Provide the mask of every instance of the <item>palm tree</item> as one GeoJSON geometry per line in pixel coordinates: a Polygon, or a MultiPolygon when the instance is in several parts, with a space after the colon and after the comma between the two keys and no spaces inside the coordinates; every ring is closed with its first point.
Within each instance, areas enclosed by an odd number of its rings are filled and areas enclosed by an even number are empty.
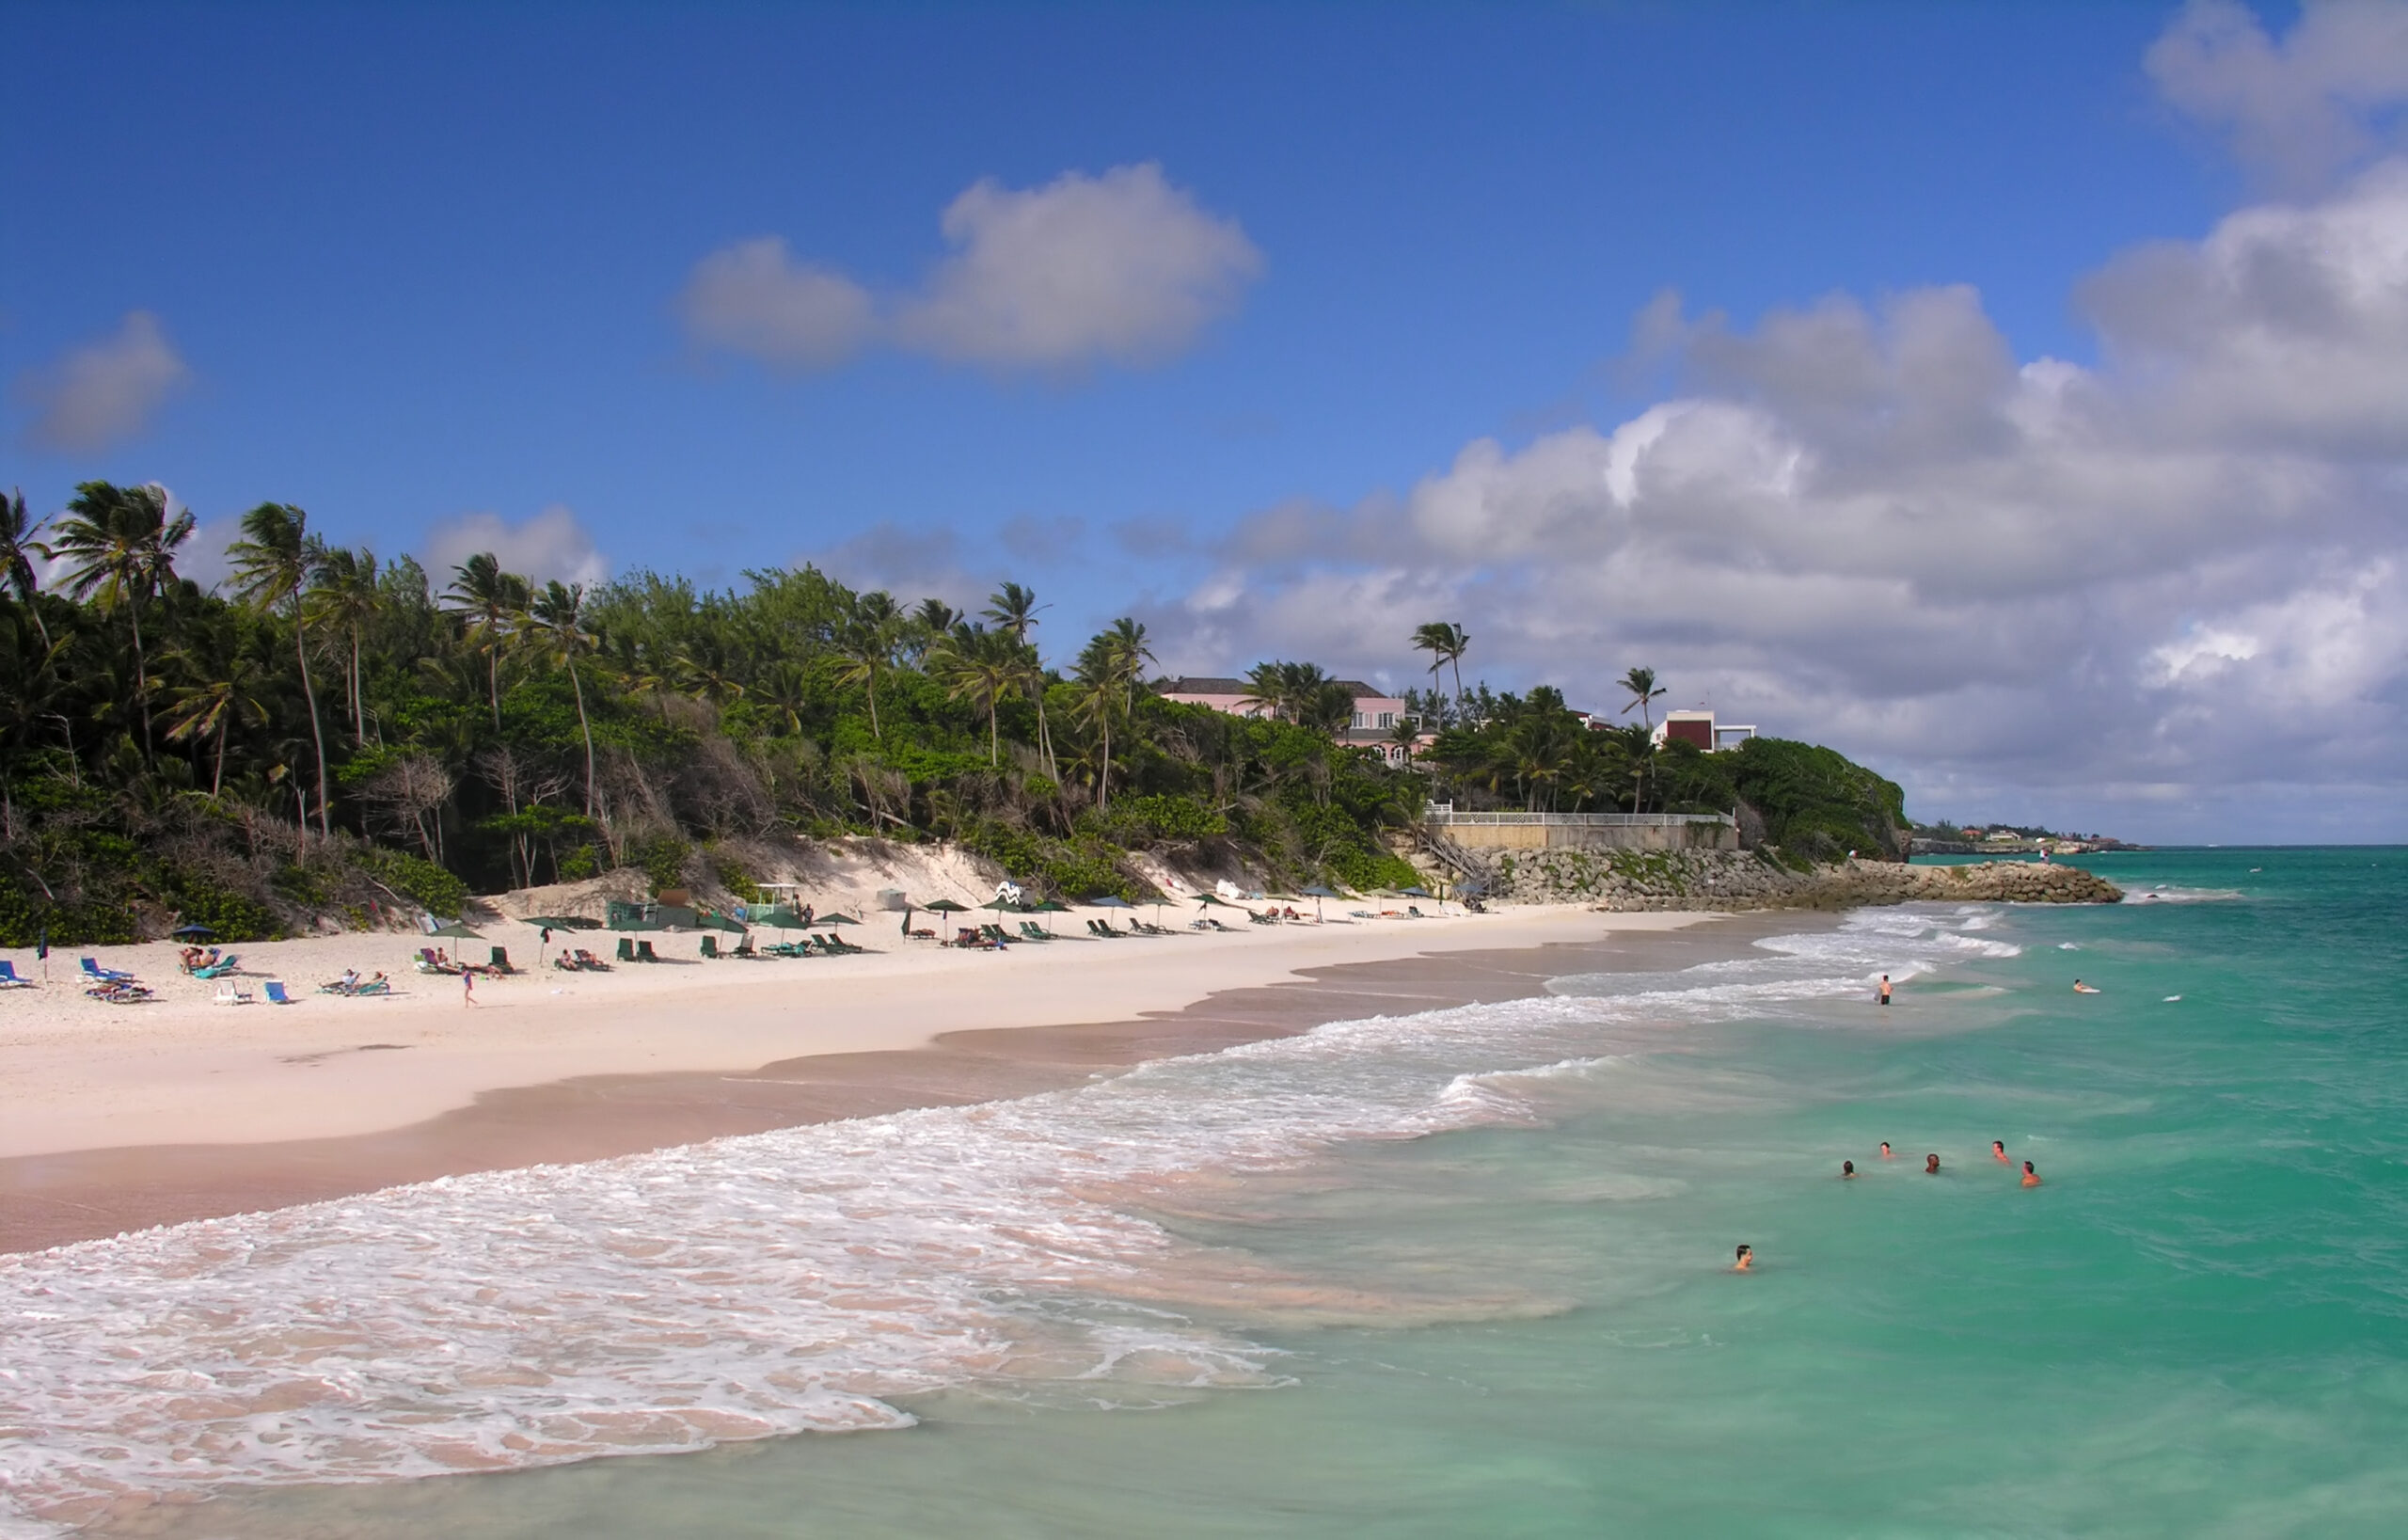
{"type": "Polygon", "coordinates": [[[579,659],[594,647],[594,638],[583,620],[585,591],[582,584],[565,584],[553,579],[534,596],[527,615],[532,634],[546,660],[568,673],[575,693],[585,751],[585,817],[595,817],[595,760],[593,738],[578,665],[579,659]]]}
{"type": "Polygon", "coordinates": [[[1108,810],[1112,723],[1117,720],[1125,722],[1133,708],[1134,696],[1146,664],[1155,661],[1148,644],[1146,627],[1123,616],[1092,639],[1080,657],[1077,671],[1088,692],[1084,709],[1101,729],[1101,748],[1098,767],[1098,812],[1108,810]]]}
{"type": "Polygon", "coordinates": [[[487,658],[490,703],[495,728],[499,729],[498,676],[499,659],[532,600],[531,585],[523,578],[503,571],[494,552],[478,552],[454,569],[454,579],[446,592],[446,608],[467,619],[470,636],[487,658]]]}
{"type": "Polygon", "coordinates": [[[1000,764],[998,712],[1000,700],[1010,692],[1022,675],[1022,648],[1006,634],[964,625],[930,652],[931,670],[952,699],[969,699],[985,709],[990,720],[990,765],[1000,764]]]}
{"type": "Polygon", "coordinates": [[[838,643],[840,660],[836,676],[845,683],[863,683],[866,688],[874,738],[883,742],[878,713],[877,686],[879,676],[893,667],[895,651],[904,620],[892,595],[882,590],[859,595],[838,643]]]}
{"type": "Polygon", "coordinates": [[[379,583],[378,561],[371,549],[325,548],[305,607],[313,625],[348,642],[346,689],[355,718],[355,743],[367,741],[361,661],[364,628],[382,611],[386,597],[379,583]]]}
{"type": "Polygon", "coordinates": [[[673,673],[692,697],[722,708],[746,694],[746,687],[737,678],[737,665],[730,659],[724,636],[715,631],[705,631],[696,636],[674,659],[673,673]]]}
{"type": "Polygon", "coordinates": [[[322,838],[330,835],[327,769],[323,734],[308,661],[308,619],[301,596],[323,561],[324,549],[307,532],[305,511],[291,504],[261,503],[244,516],[242,526],[245,537],[228,548],[233,563],[239,599],[266,614],[283,606],[293,621],[296,655],[309,716],[317,765],[318,812],[322,838]]]}
{"type": "Polygon", "coordinates": [[[50,560],[54,551],[39,538],[45,520],[30,520],[23,492],[17,489],[9,499],[0,500],[0,584],[30,611],[46,651],[52,643],[38,604],[39,582],[31,562],[32,555],[50,560]]]}
{"type": "Polygon", "coordinates": [[[228,739],[231,729],[237,725],[262,726],[270,715],[262,700],[265,675],[245,647],[237,644],[206,663],[188,651],[174,656],[195,676],[192,682],[171,689],[166,736],[171,742],[214,738],[214,752],[211,798],[215,801],[222,793],[228,739]]]}
{"type": "Polygon", "coordinates": [[[1059,770],[1054,758],[1045,710],[1046,675],[1041,658],[1027,635],[1038,623],[1036,613],[1047,605],[1038,605],[1032,590],[1016,582],[1005,581],[990,598],[990,606],[982,615],[1028,651],[1020,682],[1037,708],[1039,751],[1050,779],[1059,781],[1059,770]]]}
{"type": "Polygon", "coordinates": [[[166,489],[154,484],[124,489],[104,482],[82,483],[56,528],[56,552],[78,564],[68,575],[71,594],[79,600],[97,595],[104,612],[125,607],[131,620],[146,763],[152,757],[152,740],[147,666],[140,623],[142,604],[172,578],[175,553],[193,532],[195,522],[189,511],[168,517],[166,489]]]}
{"type": "Polygon", "coordinates": [[[1634,697],[1622,709],[1625,716],[1631,708],[1641,710],[1646,746],[1641,752],[1635,776],[1633,813],[1639,813],[1643,797],[1646,770],[1654,753],[1651,702],[1668,692],[1656,685],[1656,673],[1651,668],[1636,667],[1629,670],[1618,683],[1634,697]]]}
{"type": "Polygon", "coordinates": [[[1657,686],[1656,672],[1650,668],[1636,667],[1629,670],[1618,683],[1624,689],[1631,692],[1633,699],[1622,708],[1625,716],[1630,709],[1640,709],[1642,713],[1642,721],[1652,742],[1652,702],[1667,693],[1666,689],[1657,686]]]}
{"type": "Polygon", "coordinates": [[[812,691],[809,676],[802,665],[789,659],[777,660],[764,670],[752,692],[754,700],[770,709],[783,723],[787,734],[800,735],[801,728],[801,712],[811,702],[812,691]]]}
{"type": "Polygon", "coordinates": [[[1459,623],[1437,622],[1419,625],[1413,633],[1412,643],[1416,650],[1427,650],[1434,656],[1430,671],[1434,693],[1438,671],[1443,666],[1452,664],[1459,709],[1465,698],[1459,665],[1468,647],[1469,635],[1459,623]]]}
{"type": "MultiPolygon", "coordinates": [[[[1416,628],[1411,638],[1413,648],[1429,652],[1434,659],[1428,670],[1433,679],[1433,696],[1437,692],[1439,673],[1450,660],[1460,657],[1461,628],[1450,622],[1423,623],[1416,628]]],[[[1460,695],[1460,680],[1458,676],[1458,691],[1460,695]]]]}

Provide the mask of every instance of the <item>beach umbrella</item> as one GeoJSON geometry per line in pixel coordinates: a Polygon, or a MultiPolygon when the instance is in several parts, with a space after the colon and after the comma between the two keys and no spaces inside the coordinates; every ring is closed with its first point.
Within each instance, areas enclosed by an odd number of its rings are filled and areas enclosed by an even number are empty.
{"type": "Polygon", "coordinates": [[[1108,894],[1083,900],[1087,907],[1098,907],[1109,909],[1133,909],[1135,906],[1115,895],[1108,894]]]}
{"type": "Polygon", "coordinates": [[[181,936],[213,935],[216,933],[214,929],[205,925],[195,923],[176,928],[170,934],[181,936]]]}
{"type": "Polygon", "coordinates": [[[1304,896],[1314,897],[1316,905],[1316,921],[1322,920],[1322,899],[1341,897],[1337,892],[1323,885],[1316,884],[1305,887],[1301,891],[1304,896]]]}
{"type": "Polygon", "coordinates": [[[425,933],[432,936],[450,939],[483,939],[480,933],[470,929],[455,918],[442,923],[425,933]]]}
{"type": "Polygon", "coordinates": [[[841,913],[832,913],[815,917],[814,924],[832,927],[850,924],[858,924],[862,923],[858,917],[841,913]]]}
{"type": "Polygon", "coordinates": [[[919,906],[932,913],[955,913],[967,912],[968,907],[948,898],[940,899],[919,906]]]}
{"type": "Polygon", "coordinates": [[[747,927],[731,916],[705,911],[697,913],[695,927],[699,929],[715,929],[741,934],[746,932],[747,927]]]}

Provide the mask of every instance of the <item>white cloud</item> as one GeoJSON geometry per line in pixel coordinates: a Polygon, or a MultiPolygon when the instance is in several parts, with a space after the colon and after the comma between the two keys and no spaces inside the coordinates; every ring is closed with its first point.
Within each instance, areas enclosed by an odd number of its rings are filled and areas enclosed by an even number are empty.
{"type": "Polygon", "coordinates": [[[2191,818],[2232,787],[2283,785],[2286,797],[2237,797],[2240,814],[2258,819],[2348,796],[2381,833],[2408,834],[2408,166],[2381,165],[2319,203],[2239,211],[2199,241],[2116,258],[2082,293],[2101,341],[2101,366],[2017,357],[1970,289],[1952,287],[1779,311],[1744,329],[1653,303],[1638,325],[1684,377],[1681,394],[1611,426],[1572,426],[1515,447],[1479,438],[1406,490],[1342,508],[1280,505],[1245,521],[1186,602],[1151,617],[1172,672],[1237,670],[1263,656],[1312,656],[1336,670],[1410,681],[1406,632],[1425,619],[1464,621],[1474,636],[1468,670],[1504,685],[1552,679],[1584,706],[1616,705],[1608,681],[1633,663],[1657,667],[1680,706],[1706,704],[1773,732],[1830,742],[1901,774],[1921,811],[2112,819],[2191,818]]]}
{"type": "Polygon", "coordinates": [[[906,345],[942,357],[999,368],[1062,369],[1100,359],[1133,366],[1155,362],[1184,350],[1209,323],[1235,310],[1246,285],[1261,272],[1262,257],[1235,222],[1211,214],[1151,163],[1113,168],[1098,178],[1069,171],[1045,187],[1015,192],[987,179],[967,189],[943,212],[942,232],[958,250],[935,272],[924,294],[904,305],[897,318],[897,337],[906,345]]]}
{"type": "Polygon", "coordinates": [[[510,521],[493,513],[470,512],[435,522],[421,543],[420,553],[432,586],[439,590],[451,582],[453,569],[480,551],[493,551],[505,570],[526,576],[540,583],[552,579],[591,585],[608,579],[610,566],[571,508],[555,502],[524,520],[510,521]]]}
{"type": "Polygon", "coordinates": [[[698,262],[676,303],[689,337],[696,345],[743,354],[780,368],[827,368],[845,362],[868,340],[875,326],[874,303],[866,290],[838,273],[793,261],[784,239],[765,237],[739,243],[708,255],[698,262]]]}
{"type": "Polygon", "coordinates": [[[993,370],[1061,373],[1105,361],[1133,368],[1160,363],[1188,349],[1210,324],[1234,311],[1262,266],[1261,255],[1235,221],[1212,214],[1150,163],[1111,168],[1099,176],[1069,171],[1044,186],[1018,191],[985,179],[961,193],[942,214],[941,231],[955,251],[938,263],[922,288],[879,300],[848,276],[795,261],[782,238],[765,237],[730,246],[700,261],[675,302],[689,340],[697,348],[739,353],[780,367],[830,369],[873,341],[993,370]]]}
{"type": "Polygon", "coordinates": [[[2234,0],[2194,0],[2147,52],[2147,70],[2171,103],[2209,124],[2230,133],[2239,158],[2277,184],[2294,190],[2308,189],[2394,136],[2383,132],[2385,115],[2408,101],[2408,5],[2384,0],[2308,0],[2290,32],[2278,44],[2249,9],[2234,0]]]}
{"type": "Polygon", "coordinates": [[[27,372],[17,381],[16,394],[35,409],[26,436],[37,447],[71,452],[101,450],[141,434],[165,400],[189,378],[189,370],[166,339],[156,315],[139,310],[128,312],[114,334],[73,348],[48,367],[27,372]]]}

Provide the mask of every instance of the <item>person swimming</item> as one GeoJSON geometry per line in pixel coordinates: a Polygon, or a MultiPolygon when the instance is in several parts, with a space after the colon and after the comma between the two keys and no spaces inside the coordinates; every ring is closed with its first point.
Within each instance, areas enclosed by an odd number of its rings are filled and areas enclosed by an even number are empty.
{"type": "Polygon", "coordinates": [[[2033,1163],[2028,1160],[2022,1163],[2022,1172],[2020,1184],[2025,1187],[2033,1187],[2042,1184],[2042,1179],[2037,1175],[2033,1163]]]}
{"type": "Polygon", "coordinates": [[[1752,1261],[1752,1247],[1746,1244],[1740,1244],[1736,1246],[1734,1271],[1751,1271],[1752,1261]]]}
{"type": "Polygon", "coordinates": [[[1941,1158],[1937,1152],[1927,1154],[1925,1174],[1941,1174],[1941,1158]]]}
{"type": "Polygon", "coordinates": [[[1992,1144],[1993,1159],[2001,1163],[2010,1163],[2009,1158],[2004,1149],[2003,1141],[1993,1139],[1992,1144]]]}
{"type": "Polygon", "coordinates": [[[2083,993],[2097,993],[2100,992],[2097,987],[2086,985],[2081,978],[2076,978],[2072,986],[2073,992],[2083,993]]]}
{"type": "Polygon", "coordinates": [[[1853,1180],[1857,1178],[1858,1174],[1852,1160],[1844,1160],[1842,1176],[1842,1180],[1853,1180]]]}

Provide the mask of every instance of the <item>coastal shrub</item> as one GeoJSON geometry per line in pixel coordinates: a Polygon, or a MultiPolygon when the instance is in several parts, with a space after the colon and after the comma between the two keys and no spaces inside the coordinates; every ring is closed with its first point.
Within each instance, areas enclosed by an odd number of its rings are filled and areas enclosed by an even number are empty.
{"type": "Polygon", "coordinates": [[[164,898],[175,910],[180,923],[208,926],[213,933],[208,939],[218,944],[272,940],[283,934],[283,928],[268,906],[205,873],[183,868],[170,868],[162,885],[164,898]]]}
{"type": "Polygon", "coordinates": [[[1058,840],[992,819],[981,819],[968,825],[956,836],[961,848],[997,862],[1012,879],[1038,895],[1071,900],[1111,893],[1133,902],[1150,895],[1150,890],[1129,874],[1120,864],[1125,852],[1121,848],[1093,836],[1058,840]]]}
{"type": "Polygon", "coordinates": [[[655,897],[664,889],[682,885],[686,862],[694,849],[689,842],[672,834],[660,834],[629,842],[625,850],[621,865],[644,871],[655,897]]]}
{"type": "Polygon", "coordinates": [[[1190,795],[1149,794],[1127,797],[1114,802],[1107,815],[1090,816],[1096,834],[1133,847],[1159,841],[1198,841],[1229,834],[1228,820],[1190,795]]]}
{"type": "Polygon", "coordinates": [[[468,897],[467,884],[448,870],[418,856],[375,847],[360,847],[354,855],[355,863],[392,892],[434,914],[456,917],[468,897]]]}
{"type": "Polygon", "coordinates": [[[603,853],[596,845],[588,842],[563,856],[557,862],[557,874],[562,881],[576,881],[587,880],[599,875],[603,868],[603,853]]]}

